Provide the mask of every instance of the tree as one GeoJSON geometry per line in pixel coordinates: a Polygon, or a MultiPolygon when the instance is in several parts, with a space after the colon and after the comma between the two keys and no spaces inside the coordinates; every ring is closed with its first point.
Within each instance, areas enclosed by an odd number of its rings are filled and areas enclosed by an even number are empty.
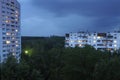
{"type": "Polygon", "coordinates": [[[17,74],[16,75],[17,71],[16,73],[17,69],[17,65],[18,66],[17,60],[12,56],[9,56],[6,61],[6,63],[5,61],[2,65],[1,72],[1,79],[4,80],[16,80],[17,74]]]}
{"type": "Polygon", "coordinates": [[[97,52],[93,47],[89,46],[85,46],[84,48],[71,48],[65,49],[64,53],[65,55],[63,56],[64,58],[63,57],[64,61],[64,65],[65,65],[62,70],[63,78],[65,80],[93,80],[93,73],[96,63],[100,60],[101,56],[101,55],[98,50],[97,52]]]}
{"type": "Polygon", "coordinates": [[[120,73],[120,58],[116,56],[111,59],[107,60],[102,60],[100,63],[96,64],[95,70],[94,74],[95,80],[120,80],[120,75],[119,77],[120,73]]]}

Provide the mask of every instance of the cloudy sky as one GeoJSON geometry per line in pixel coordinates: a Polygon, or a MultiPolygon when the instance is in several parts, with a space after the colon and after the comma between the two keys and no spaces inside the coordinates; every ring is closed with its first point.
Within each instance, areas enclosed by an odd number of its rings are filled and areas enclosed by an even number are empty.
{"type": "Polygon", "coordinates": [[[18,0],[21,4],[21,10],[22,18],[21,16],[22,35],[27,36],[41,36],[60,35],[64,35],[65,33],[72,32],[77,32],[82,30],[95,31],[102,32],[107,31],[111,31],[116,28],[120,28],[120,0],[18,0]]]}

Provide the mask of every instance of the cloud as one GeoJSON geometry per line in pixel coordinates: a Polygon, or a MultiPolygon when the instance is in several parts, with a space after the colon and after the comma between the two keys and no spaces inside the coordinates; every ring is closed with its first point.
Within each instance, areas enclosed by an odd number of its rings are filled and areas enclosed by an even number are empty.
{"type": "MultiPolygon", "coordinates": [[[[84,16],[90,18],[95,18],[97,19],[93,20],[93,24],[91,21],[92,26],[94,26],[94,28],[98,28],[99,29],[104,30],[104,28],[113,28],[113,26],[116,27],[114,26],[120,25],[120,18],[117,17],[120,17],[120,0],[33,0],[33,3],[36,7],[41,8],[42,8],[49,11],[54,13],[57,17],[66,16],[74,14],[81,16],[84,16]]],[[[87,21],[86,22],[87,24],[87,21]]]]}
{"type": "Polygon", "coordinates": [[[75,14],[86,16],[120,16],[120,7],[119,3],[120,5],[120,0],[33,0],[33,4],[39,8],[43,8],[48,10],[59,15],[72,14],[74,13],[75,14]]]}
{"type": "Polygon", "coordinates": [[[23,35],[52,35],[54,34],[59,35],[63,35],[68,32],[76,32],[80,30],[99,31],[108,31],[115,28],[116,26],[119,27],[118,25],[120,25],[120,5],[120,0],[31,0],[23,1],[21,0],[22,10],[22,25],[23,35]]]}

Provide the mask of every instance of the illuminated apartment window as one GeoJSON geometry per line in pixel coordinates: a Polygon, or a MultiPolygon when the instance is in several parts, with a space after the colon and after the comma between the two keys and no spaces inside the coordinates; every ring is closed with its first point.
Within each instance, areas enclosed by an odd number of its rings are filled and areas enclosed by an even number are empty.
{"type": "Polygon", "coordinates": [[[12,35],[10,33],[6,33],[6,35],[12,35]]]}
{"type": "Polygon", "coordinates": [[[18,45],[17,43],[16,47],[20,46],[18,45]]]}
{"type": "Polygon", "coordinates": [[[82,44],[79,44],[79,47],[82,47],[82,44]]]}
{"type": "Polygon", "coordinates": [[[102,37],[98,36],[97,39],[100,39],[102,37]]]}
{"type": "Polygon", "coordinates": [[[17,28],[15,31],[18,32],[17,28]]]}
{"type": "Polygon", "coordinates": [[[93,38],[96,39],[95,35],[93,38]]]}
{"type": "Polygon", "coordinates": [[[116,43],[114,46],[115,47],[117,47],[116,43]]]}
{"type": "Polygon", "coordinates": [[[116,39],[114,42],[115,43],[117,43],[116,39]]]}
{"type": "Polygon", "coordinates": [[[6,44],[10,44],[10,41],[6,41],[6,44]]]}

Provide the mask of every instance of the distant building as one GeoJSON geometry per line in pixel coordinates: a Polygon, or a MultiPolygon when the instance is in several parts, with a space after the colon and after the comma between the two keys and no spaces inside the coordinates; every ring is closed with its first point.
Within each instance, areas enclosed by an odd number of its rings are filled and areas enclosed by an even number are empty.
{"type": "Polygon", "coordinates": [[[20,24],[20,5],[18,1],[16,0],[0,0],[0,62],[2,62],[6,60],[9,55],[14,55],[17,59],[19,62],[21,51],[21,36],[20,31],[21,33],[20,24]]]}
{"type": "Polygon", "coordinates": [[[65,47],[76,47],[76,46],[80,47],[84,47],[86,45],[90,45],[94,47],[95,49],[100,50],[108,50],[112,52],[117,50],[120,49],[120,31],[109,32],[105,33],[100,33],[94,32],[92,33],[88,32],[84,32],[80,31],[82,32],[72,33],[66,34],[65,39],[65,47]]]}

